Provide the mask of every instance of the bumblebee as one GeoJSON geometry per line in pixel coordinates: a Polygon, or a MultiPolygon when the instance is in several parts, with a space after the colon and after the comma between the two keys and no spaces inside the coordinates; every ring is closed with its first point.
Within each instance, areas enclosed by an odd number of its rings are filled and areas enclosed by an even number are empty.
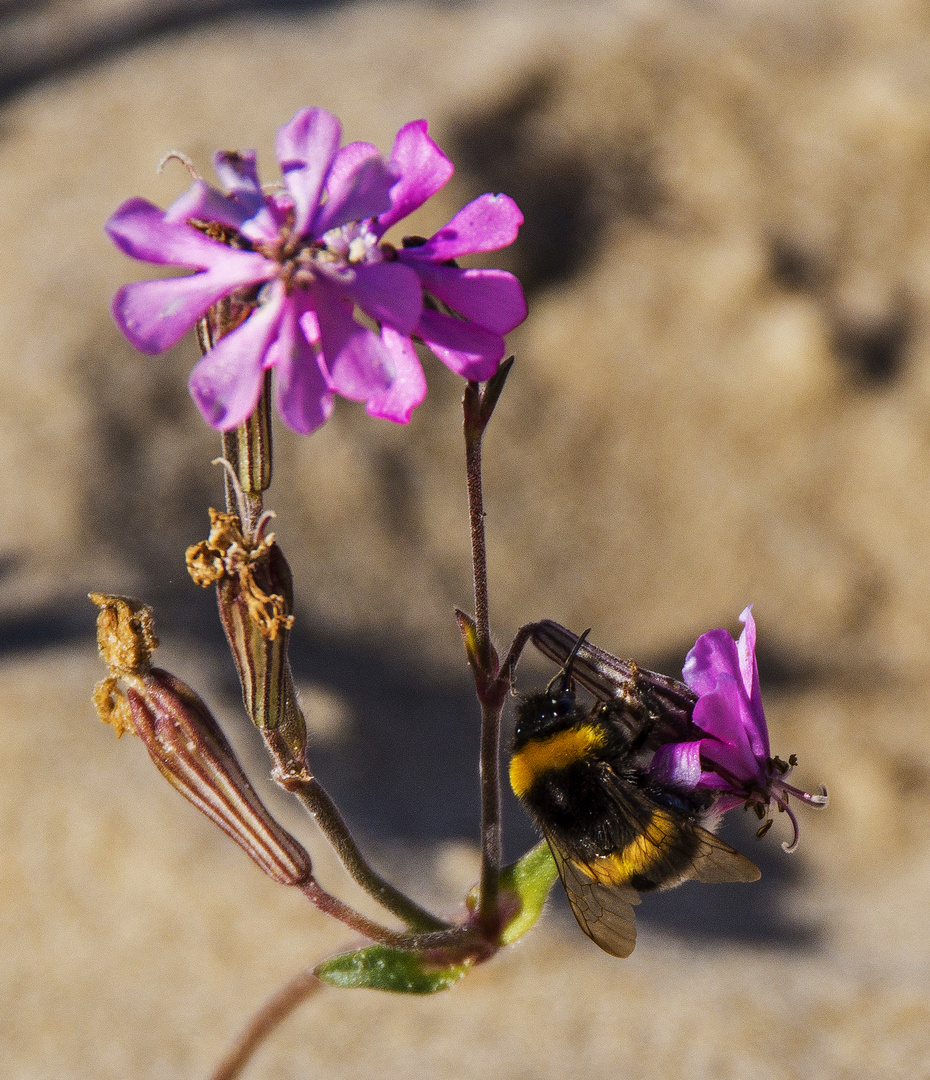
{"type": "Polygon", "coordinates": [[[510,785],[547,840],[575,917],[583,932],[608,954],[626,958],[634,950],[636,934],[633,907],[640,903],[640,893],[670,888],[689,880],[713,883],[754,881],[761,876],[757,866],[711,832],[716,825],[713,793],[676,789],[651,775],[648,768],[659,745],[697,738],[690,718],[695,697],[685,685],[610,656],[554,623],[540,623],[532,640],[547,655],[565,662],[546,690],[522,699],[517,710],[510,766],[510,785]],[[575,691],[575,669],[580,683],[595,696],[590,709],[579,703],[575,691]]]}

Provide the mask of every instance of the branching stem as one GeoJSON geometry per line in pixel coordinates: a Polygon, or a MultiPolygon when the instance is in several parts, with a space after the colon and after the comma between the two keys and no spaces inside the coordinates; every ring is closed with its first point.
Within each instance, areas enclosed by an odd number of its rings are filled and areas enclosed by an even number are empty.
{"type": "Polygon", "coordinates": [[[499,930],[498,885],[502,855],[500,762],[501,717],[509,683],[501,679],[498,659],[491,640],[482,475],[482,446],[483,436],[513,363],[512,357],[500,365],[497,373],[482,389],[477,382],[468,381],[463,399],[464,432],[475,607],[474,629],[475,633],[472,667],[482,714],[480,749],[481,817],[481,871],[478,905],[478,923],[488,940],[493,940],[499,930]]]}
{"type": "MultiPolygon", "coordinates": [[[[424,932],[446,931],[451,926],[420,906],[376,872],[366,861],[334,801],[318,779],[309,772],[305,762],[297,762],[286,743],[275,730],[267,730],[262,732],[276,765],[274,776],[278,783],[297,797],[311,815],[334,849],[348,872],[356,882],[383,907],[402,921],[413,930],[424,932]]],[[[288,707],[296,708],[293,692],[289,686],[288,707]]]]}

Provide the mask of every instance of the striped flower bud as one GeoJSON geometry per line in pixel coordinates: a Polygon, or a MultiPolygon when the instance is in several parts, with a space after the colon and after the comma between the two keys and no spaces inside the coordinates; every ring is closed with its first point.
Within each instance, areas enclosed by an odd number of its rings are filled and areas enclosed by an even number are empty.
{"type": "Polygon", "coordinates": [[[306,727],[291,686],[287,655],[289,634],[293,621],[291,572],[274,536],[258,528],[257,534],[243,533],[240,517],[210,509],[211,528],[208,540],[190,547],[187,552],[187,567],[194,581],[201,586],[216,585],[220,617],[238,671],[246,709],[256,726],[265,734],[274,732],[287,746],[296,761],[302,762],[306,748],[306,727]]]}
{"type": "Polygon", "coordinates": [[[304,847],[275,821],[254,790],[214,717],[196,692],[169,672],[149,666],[149,656],[154,640],[150,610],[131,600],[94,594],[94,600],[101,608],[99,625],[101,652],[109,662],[115,651],[120,666],[111,665],[110,675],[98,686],[94,697],[103,719],[119,729],[131,730],[141,738],[158,768],[172,786],[225,831],[271,877],[284,885],[300,885],[312,880],[311,860],[304,847]]]}

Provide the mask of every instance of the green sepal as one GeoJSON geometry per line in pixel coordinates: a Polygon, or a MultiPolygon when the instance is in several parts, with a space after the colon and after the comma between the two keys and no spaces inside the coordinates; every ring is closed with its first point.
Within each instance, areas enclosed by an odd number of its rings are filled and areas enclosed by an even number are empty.
{"type": "Polygon", "coordinates": [[[314,974],[321,980],[339,988],[367,988],[396,993],[429,994],[444,990],[463,978],[471,966],[471,961],[444,965],[428,958],[423,954],[375,944],[331,958],[318,966],[314,974]]]}
{"type": "Polygon", "coordinates": [[[558,872],[547,842],[543,841],[515,863],[502,870],[499,879],[499,886],[502,896],[508,892],[518,898],[519,907],[516,913],[504,926],[497,942],[502,946],[512,944],[530,929],[540,917],[550,890],[558,877],[558,872]]]}

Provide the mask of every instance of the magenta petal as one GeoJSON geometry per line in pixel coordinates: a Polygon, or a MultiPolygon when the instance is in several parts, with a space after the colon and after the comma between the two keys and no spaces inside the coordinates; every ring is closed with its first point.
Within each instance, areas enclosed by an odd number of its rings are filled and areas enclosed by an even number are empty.
{"type": "Polygon", "coordinates": [[[485,381],[495,373],[504,355],[505,345],[503,337],[467,322],[424,308],[415,332],[447,367],[468,380],[485,381]]]}
{"type": "Polygon", "coordinates": [[[686,683],[696,694],[701,695],[710,692],[715,689],[719,675],[724,672],[736,679],[740,679],[740,667],[736,644],[726,629],[714,629],[700,636],[687,656],[683,668],[683,678],[686,683]]]}
{"type": "Polygon", "coordinates": [[[319,327],[323,358],[330,377],[331,388],[350,400],[367,401],[371,396],[387,387],[393,375],[393,361],[379,336],[355,321],[350,308],[324,287],[316,287],[314,307],[319,327]]]}
{"type": "Polygon", "coordinates": [[[380,159],[380,152],[375,145],[360,140],[346,145],[338,150],[333,159],[326,180],[324,190],[326,200],[341,199],[351,186],[351,177],[356,174],[363,164],[372,159],[380,159]]]}
{"type": "Polygon", "coordinates": [[[700,753],[703,740],[685,743],[667,744],[659,747],[654,755],[649,771],[659,784],[665,784],[691,791],[701,782],[702,774],[700,753]]]}
{"type": "Polygon", "coordinates": [[[324,423],[332,412],[333,396],[317,360],[316,351],[298,328],[298,313],[295,303],[286,305],[282,318],[279,336],[275,344],[276,364],[276,393],[279,413],[288,427],[298,433],[309,434],[324,423]]]}
{"type": "Polygon", "coordinates": [[[738,641],[737,648],[741,676],[747,695],[750,699],[759,692],[758,673],[755,659],[756,631],[755,623],[751,613],[752,606],[750,603],[740,615],[740,621],[744,623],[744,628],[738,641]]]}
{"type": "Polygon", "coordinates": [[[297,235],[305,235],[316,213],[329,168],[339,146],[341,127],[337,118],[321,108],[305,108],[298,111],[290,121],[278,129],[276,140],[276,154],[283,173],[285,184],[295,202],[295,215],[294,230],[297,235]]]}
{"type": "MultiPolygon", "coordinates": [[[[515,276],[505,271],[496,269],[461,269],[441,265],[417,263],[413,264],[418,273],[425,289],[460,314],[481,327],[498,334],[505,334],[521,323],[526,317],[527,307],[521,285],[515,276]]],[[[400,251],[397,257],[404,262],[405,251],[400,251]]]]}
{"type": "Polygon", "coordinates": [[[398,333],[387,326],[382,329],[382,340],[394,362],[394,377],[389,387],[372,395],[367,402],[366,411],[371,415],[401,423],[409,422],[412,412],[425,398],[427,391],[426,379],[412,342],[409,337],[398,333]]]}
{"type": "Polygon", "coordinates": [[[477,198],[463,208],[423,246],[404,250],[413,258],[441,262],[475,252],[496,250],[513,243],[524,217],[515,202],[506,195],[488,193],[477,198]]]}
{"type": "Polygon", "coordinates": [[[164,213],[164,221],[171,224],[186,223],[191,219],[216,222],[238,230],[251,215],[242,204],[231,198],[224,195],[201,180],[196,180],[164,213]]]}
{"type": "Polygon", "coordinates": [[[738,791],[765,787],[767,783],[767,774],[749,754],[745,754],[738,748],[712,740],[702,740],[702,755],[707,767],[723,781],[720,785],[712,784],[702,781],[705,786],[719,786],[738,791]]]}
{"type": "Polygon", "coordinates": [[[353,301],[377,322],[387,324],[403,334],[410,334],[418,322],[422,308],[422,291],[419,279],[414,271],[398,263],[383,263],[361,264],[354,267],[354,281],[341,287],[344,296],[353,301]]]}
{"type": "Polygon", "coordinates": [[[327,200],[318,210],[310,230],[313,236],[320,236],[329,230],[350,222],[372,218],[391,205],[390,192],[397,179],[397,172],[382,159],[376,147],[366,143],[353,143],[341,149],[334,160],[326,182],[327,200]]]}
{"type": "Polygon", "coordinates": [[[397,166],[401,176],[391,191],[392,206],[378,218],[377,231],[380,236],[393,224],[410,214],[447,183],[454,171],[452,163],[427,134],[428,126],[426,119],[407,123],[397,134],[390,160],[391,164],[397,166]]]}
{"type": "Polygon", "coordinates": [[[703,741],[702,752],[707,759],[726,768],[733,776],[745,782],[756,781],[762,774],[762,767],[754,752],[749,737],[756,727],[756,718],[751,714],[749,704],[738,681],[727,675],[721,675],[716,691],[700,697],[694,709],[693,718],[695,724],[715,738],[703,741]]]}
{"type": "Polygon", "coordinates": [[[238,260],[228,260],[226,264],[218,264],[212,269],[187,276],[131,283],[118,290],[112,304],[113,317],[128,340],[142,352],[159,353],[174,345],[214,303],[237,287],[270,277],[274,274],[274,265],[259,256],[251,256],[253,274],[260,270],[262,275],[242,281],[241,272],[243,268],[238,260]]]}
{"type": "Polygon", "coordinates": [[[161,265],[173,265],[203,269],[230,258],[253,260],[263,258],[253,253],[236,251],[204,235],[186,223],[165,221],[165,212],[142,198],[133,198],[123,203],[105,224],[105,231],[121,251],[135,258],[161,265]]]}
{"type": "Polygon", "coordinates": [[[755,656],[756,640],[756,628],[752,613],[751,603],[741,612],[740,619],[744,624],[744,628],[737,644],[737,651],[743,684],[750,701],[751,709],[758,721],[750,733],[750,739],[757,757],[767,759],[770,755],[767,727],[765,723],[757,661],[755,656]]]}
{"type": "Polygon", "coordinates": [[[277,337],[285,305],[290,303],[281,286],[277,284],[269,301],[258,308],[238,327],[220,339],[193,369],[188,384],[191,395],[207,422],[219,430],[230,430],[245,422],[256,406],[262,385],[266,354],[277,337]]]}
{"type": "Polygon", "coordinates": [[[743,692],[741,683],[731,675],[723,673],[718,678],[717,685],[714,690],[699,697],[694,707],[693,716],[694,723],[703,731],[719,740],[737,745],[749,745],[745,735],[746,726],[753,723],[749,710],[749,703],[743,692]]]}
{"type": "Polygon", "coordinates": [[[256,167],[255,151],[247,150],[242,152],[218,151],[214,156],[214,167],[224,186],[230,193],[233,199],[243,210],[243,221],[237,227],[241,233],[254,242],[274,242],[279,237],[279,228],[284,215],[276,216],[270,201],[262,190],[256,167]]]}

